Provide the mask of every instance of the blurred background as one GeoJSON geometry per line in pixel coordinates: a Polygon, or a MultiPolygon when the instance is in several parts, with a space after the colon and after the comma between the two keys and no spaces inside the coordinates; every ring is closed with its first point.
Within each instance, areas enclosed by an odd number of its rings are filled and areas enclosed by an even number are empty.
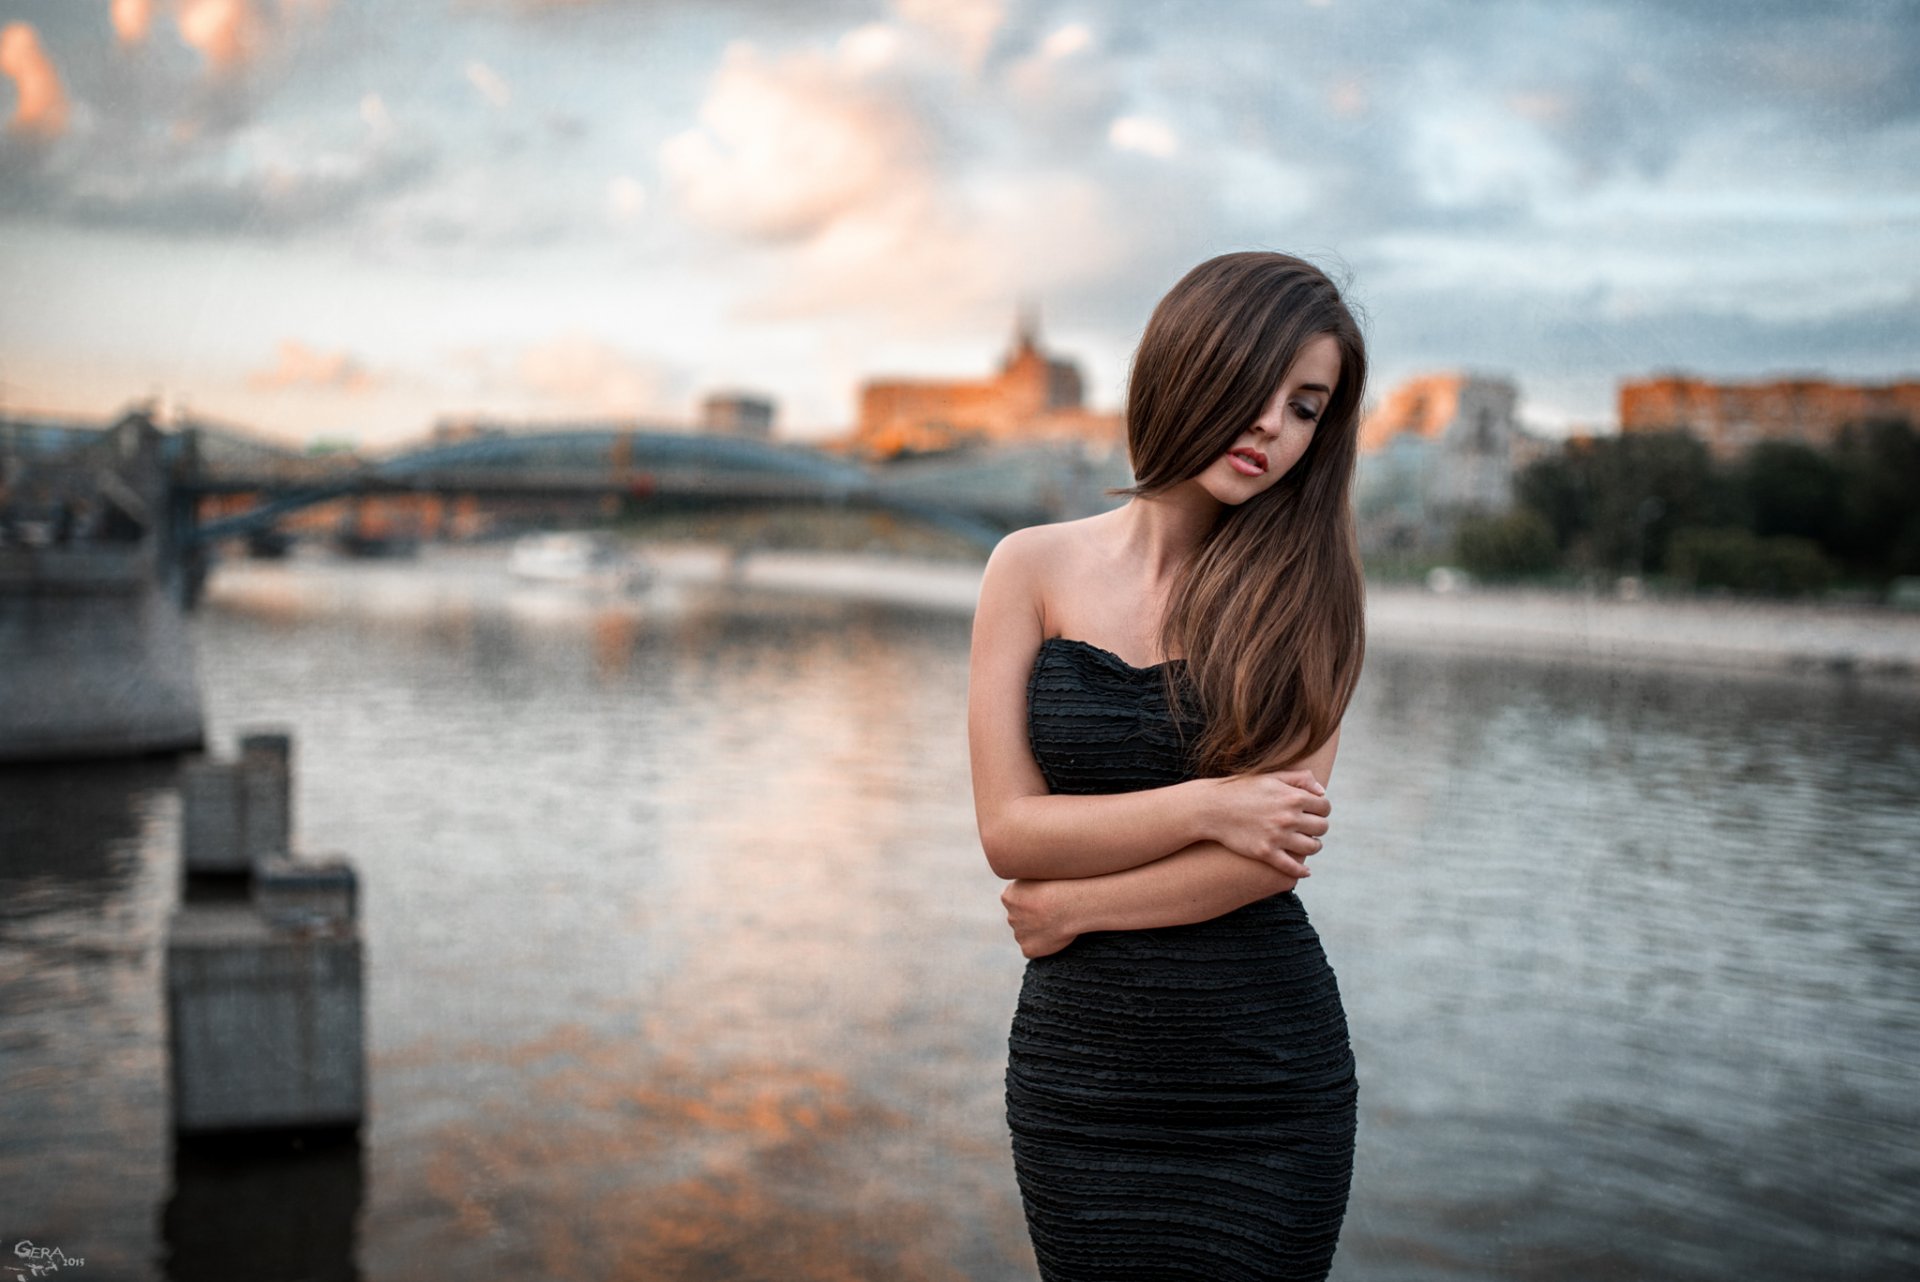
{"type": "Polygon", "coordinates": [[[1008,1151],[1000,1081],[1021,966],[974,832],[963,725],[969,618],[986,552],[1011,528],[1099,512],[1129,479],[1121,414],[1128,358],[1154,302],[1194,263],[1229,249],[1281,249],[1327,266],[1363,314],[1373,365],[1355,504],[1369,579],[1369,653],[1335,773],[1336,823],[1306,898],[1343,987],[1361,1069],[1361,1150],[1336,1279],[1896,1279],[1920,1261],[1920,254],[1920,12],[1909,5],[833,0],[809,6],[609,0],[0,0],[0,1251],[12,1266],[102,1278],[1015,1279],[1035,1277],[1008,1151]]]}

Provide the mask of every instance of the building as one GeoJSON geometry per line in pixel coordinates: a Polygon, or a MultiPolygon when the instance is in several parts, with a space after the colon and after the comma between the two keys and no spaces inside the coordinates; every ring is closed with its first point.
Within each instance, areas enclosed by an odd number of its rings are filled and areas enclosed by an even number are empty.
{"type": "Polygon", "coordinates": [[[1508,379],[1460,372],[1419,376],[1401,384],[1362,417],[1355,503],[1362,543],[1370,549],[1432,547],[1446,543],[1458,518],[1470,512],[1500,512],[1512,505],[1512,474],[1533,440],[1517,423],[1518,388],[1508,379]]]}
{"type": "Polygon", "coordinates": [[[736,435],[765,440],[771,438],[775,413],[775,402],[767,397],[741,392],[716,392],[705,397],[701,405],[700,424],[702,430],[712,433],[736,435]]]}
{"type": "Polygon", "coordinates": [[[877,457],[939,452],[971,445],[1052,439],[1076,440],[1105,452],[1125,447],[1121,416],[1094,412],[1085,407],[1083,378],[1076,364],[1047,355],[1039,345],[1037,319],[1023,311],[1016,327],[1015,342],[994,376],[976,380],[876,379],[861,385],[860,415],[853,439],[858,450],[877,457]]]}
{"type": "Polygon", "coordinates": [[[1815,377],[1720,385],[1677,373],[1620,384],[1619,411],[1622,433],[1685,430],[1701,439],[1717,459],[1735,458],[1760,441],[1792,441],[1820,448],[1830,446],[1844,425],[1875,420],[1896,420],[1920,429],[1920,382],[1909,381],[1877,385],[1841,383],[1815,377]]]}

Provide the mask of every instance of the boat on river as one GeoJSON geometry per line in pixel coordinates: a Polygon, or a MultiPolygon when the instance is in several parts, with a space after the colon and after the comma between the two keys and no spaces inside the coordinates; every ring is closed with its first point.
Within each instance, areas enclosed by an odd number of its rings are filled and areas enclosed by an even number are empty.
{"type": "Polygon", "coordinates": [[[622,592],[642,591],[653,579],[652,567],[611,536],[594,532],[564,531],[530,533],[516,540],[509,557],[509,573],[521,582],[622,592]]]}

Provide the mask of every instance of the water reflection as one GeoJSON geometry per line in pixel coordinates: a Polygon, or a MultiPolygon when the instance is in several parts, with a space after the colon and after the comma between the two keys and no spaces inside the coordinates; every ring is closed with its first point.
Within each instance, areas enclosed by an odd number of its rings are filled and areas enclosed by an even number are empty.
{"type": "Polygon", "coordinates": [[[74,765],[0,767],[0,922],[19,923],[23,918],[62,911],[98,912],[125,890],[139,868],[138,838],[151,810],[172,782],[173,762],[162,758],[74,765]]]}
{"type": "Polygon", "coordinates": [[[362,1150],[353,1135],[196,1140],[176,1146],[172,1189],[159,1224],[165,1245],[164,1276],[171,1282],[204,1282],[208,1279],[306,1279],[315,1282],[358,1282],[355,1227],[363,1196],[362,1150]]]}
{"type": "Polygon", "coordinates": [[[1373,655],[1337,776],[1336,831],[1314,885],[1316,914],[1349,996],[1366,1079],[1356,1231],[1348,1235],[1342,1277],[1403,1268],[1415,1241],[1432,1277],[1893,1277],[1916,1257],[1909,1216],[1920,1046],[1920,948],[1901,925],[1920,901],[1914,814],[1920,799],[1920,742],[1911,693],[1818,681],[1737,680],[1383,653],[1373,655]]]}
{"type": "MultiPolygon", "coordinates": [[[[372,1101],[349,1197],[331,1195],[330,1265],[376,1278],[993,1279],[1033,1276],[1000,1111],[1006,1031],[1020,972],[974,832],[964,757],[965,619],[720,594],[664,614],[547,601],[535,610],[430,584],[315,605],[292,588],[264,605],[214,607],[199,619],[214,739],[263,721],[294,726],[302,845],[351,854],[363,875],[372,1101]]],[[[1362,1150],[1338,1278],[1889,1278],[1910,1273],[1920,966],[1909,922],[1919,898],[1920,723],[1913,696],[1828,680],[1767,682],[1375,650],[1334,771],[1335,830],[1307,896],[1349,1004],[1362,1073],[1362,1150]]],[[[148,1277],[205,1188],[169,1195],[154,953],[175,867],[168,793],[129,774],[92,808],[123,813],[25,878],[73,908],[57,928],[8,935],[0,995],[42,989],[38,1013],[4,1024],[8,1110],[0,1174],[38,1235],[148,1277]],[[71,946],[116,932],[128,954],[107,962],[71,946]]]]}
{"type": "Polygon", "coordinates": [[[155,864],[154,846],[173,825],[172,764],[165,760],[0,769],[0,1084],[0,1229],[7,1252],[22,1238],[84,1259],[92,1276],[145,1278],[151,1251],[151,1207],[166,1185],[165,1078],[156,943],[174,864],[155,864]]]}

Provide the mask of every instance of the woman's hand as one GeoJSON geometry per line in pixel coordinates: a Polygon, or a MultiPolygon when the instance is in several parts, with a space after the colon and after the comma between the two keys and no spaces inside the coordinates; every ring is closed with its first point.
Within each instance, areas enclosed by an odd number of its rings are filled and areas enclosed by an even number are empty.
{"type": "Polygon", "coordinates": [[[1074,941],[1080,931],[1069,923],[1065,893],[1060,882],[1030,879],[1014,879],[1004,888],[1001,897],[1008,921],[1024,956],[1030,959],[1058,952],[1074,941]]]}
{"type": "Polygon", "coordinates": [[[1329,829],[1330,803],[1321,784],[1310,770],[1299,769],[1213,779],[1211,837],[1234,852],[1262,863],[1298,880],[1311,876],[1304,859],[1322,849],[1321,839],[1329,829]]]}

